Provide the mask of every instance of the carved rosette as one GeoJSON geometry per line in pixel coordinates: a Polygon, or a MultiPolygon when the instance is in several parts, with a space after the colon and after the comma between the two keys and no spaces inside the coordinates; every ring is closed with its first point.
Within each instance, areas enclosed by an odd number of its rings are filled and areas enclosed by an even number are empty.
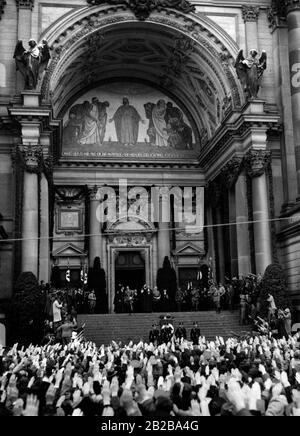
{"type": "Polygon", "coordinates": [[[22,165],[23,163],[24,168],[27,172],[39,174],[43,171],[43,150],[42,146],[38,145],[19,145],[18,149],[21,159],[22,165]]]}
{"type": "Polygon", "coordinates": [[[16,0],[16,2],[18,10],[21,9],[28,9],[33,10],[34,6],[34,0],[16,0]]]}
{"type": "Polygon", "coordinates": [[[260,9],[259,7],[251,6],[247,5],[243,5],[242,8],[242,14],[244,22],[257,22],[258,20],[260,9]]]}
{"type": "Polygon", "coordinates": [[[227,188],[228,189],[232,188],[235,184],[238,178],[241,171],[242,163],[243,159],[238,157],[234,157],[231,161],[228,162],[222,170],[221,174],[221,178],[224,184],[227,188]]]}
{"type": "Polygon", "coordinates": [[[266,171],[270,162],[271,158],[271,153],[270,151],[262,150],[250,150],[245,157],[244,164],[245,162],[245,167],[249,176],[252,178],[259,177],[263,175],[266,171]]]}
{"type": "Polygon", "coordinates": [[[132,10],[138,20],[144,21],[149,18],[149,17],[154,10],[158,10],[159,11],[166,8],[176,9],[177,10],[184,13],[195,12],[195,6],[191,4],[188,0],[87,0],[87,3],[93,6],[97,5],[110,4],[108,5],[124,4],[132,10]]]}

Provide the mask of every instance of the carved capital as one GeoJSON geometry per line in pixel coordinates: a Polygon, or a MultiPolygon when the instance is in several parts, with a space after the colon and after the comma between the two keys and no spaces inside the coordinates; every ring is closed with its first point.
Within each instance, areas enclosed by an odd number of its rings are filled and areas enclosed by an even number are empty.
{"type": "Polygon", "coordinates": [[[270,23],[270,27],[273,29],[277,28],[275,27],[286,25],[286,5],[284,1],[280,0],[273,0],[272,3],[271,8],[268,9],[268,19],[270,23]]]}
{"type": "Polygon", "coordinates": [[[119,4],[125,4],[128,8],[132,10],[138,20],[144,21],[149,18],[149,17],[154,10],[160,11],[160,10],[168,8],[175,9],[179,11],[184,13],[195,12],[195,6],[191,4],[188,0],[87,0],[87,3],[93,6],[97,5],[108,4],[114,5],[119,4]]]}
{"type": "Polygon", "coordinates": [[[0,0],[0,21],[2,17],[2,15],[4,12],[4,7],[6,4],[6,0],[0,0]]]}
{"type": "Polygon", "coordinates": [[[225,186],[229,189],[234,186],[236,182],[241,171],[241,168],[243,159],[238,157],[234,157],[231,161],[228,162],[222,170],[221,174],[221,178],[225,186]]]}
{"type": "Polygon", "coordinates": [[[260,9],[261,8],[253,6],[247,5],[243,5],[242,8],[242,15],[245,23],[246,22],[257,22],[258,20],[260,9]]]}
{"type": "Polygon", "coordinates": [[[98,200],[97,196],[98,190],[98,186],[96,185],[93,187],[88,189],[88,194],[90,201],[94,201],[98,200]]]}
{"type": "Polygon", "coordinates": [[[285,3],[286,8],[286,12],[287,14],[296,10],[300,10],[300,0],[286,0],[282,3],[285,3]]]}
{"type": "Polygon", "coordinates": [[[265,173],[268,166],[271,160],[271,153],[270,151],[262,150],[256,150],[252,149],[246,154],[245,159],[245,167],[249,176],[252,178],[261,176],[265,173]]]}
{"type": "Polygon", "coordinates": [[[43,169],[43,150],[42,146],[38,145],[19,145],[18,148],[23,165],[25,170],[31,173],[41,173],[43,169]]]}
{"type": "Polygon", "coordinates": [[[21,9],[28,9],[33,10],[34,6],[34,0],[16,0],[16,2],[18,10],[21,9]]]}

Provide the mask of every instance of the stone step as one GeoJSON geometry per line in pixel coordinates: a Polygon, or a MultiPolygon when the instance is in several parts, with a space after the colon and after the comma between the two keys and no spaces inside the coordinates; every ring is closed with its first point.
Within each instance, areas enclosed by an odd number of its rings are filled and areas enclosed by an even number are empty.
{"type": "MultiPolygon", "coordinates": [[[[118,341],[127,342],[131,340],[138,343],[141,339],[148,340],[149,331],[154,323],[159,323],[160,315],[166,314],[153,313],[155,314],[133,314],[89,315],[78,315],[78,321],[79,325],[85,324],[85,336],[87,340],[95,342],[99,346],[102,344],[108,345],[112,340],[118,341]]],[[[239,334],[248,330],[247,326],[239,326],[239,313],[224,312],[217,314],[214,312],[189,312],[185,313],[171,313],[175,329],[179,324],[179,322],[183,322],[189,336],[194,322],[197,321],[202,335],[212,340],[217,336],[229,337],[234,333],[239,334]]]]}

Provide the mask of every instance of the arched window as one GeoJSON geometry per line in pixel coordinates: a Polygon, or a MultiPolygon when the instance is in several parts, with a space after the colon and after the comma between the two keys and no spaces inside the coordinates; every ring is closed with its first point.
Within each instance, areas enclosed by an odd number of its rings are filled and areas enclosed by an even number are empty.
{"type": "Polygon", "coordinates": [[[2,87],[6,87],[6,68],[4,64],[0,63],[0,88],[2,87]]]}

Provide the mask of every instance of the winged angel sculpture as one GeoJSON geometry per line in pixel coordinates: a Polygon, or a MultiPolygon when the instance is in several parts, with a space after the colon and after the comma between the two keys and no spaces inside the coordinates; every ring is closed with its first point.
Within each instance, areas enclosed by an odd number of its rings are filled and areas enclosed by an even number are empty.
{"type": "Polygon", "coordinates": [[[258,54],[257,50],[251,50],[250,55],[246,60],[243,54],[243,50],[241,50],[238,55],[235,65],[238,77],[242,84],[245,91],[248,93],[249,97],[254,99],[257,98],[260,87],[263,74],[267,67],[267,55],[266,51],[262,51],[261,57],[259,59],[257,58],[258,54]]]}
{"type": "Polygon", "coordinates": [[[17,43],[14,54],[14,58],[16,63],[16,69],[21,73],[24,78],[25,82],[25,89],[30,90],[35,90],[37,87],[39,77],[42,72],[47,68],[50,58],[50,50],[47,41],[43,40],[39,45],[34,39],[30,39],[28,43],[30,49],[26,50],[23,45],[23,42],[19,40],[17,43]]]}

